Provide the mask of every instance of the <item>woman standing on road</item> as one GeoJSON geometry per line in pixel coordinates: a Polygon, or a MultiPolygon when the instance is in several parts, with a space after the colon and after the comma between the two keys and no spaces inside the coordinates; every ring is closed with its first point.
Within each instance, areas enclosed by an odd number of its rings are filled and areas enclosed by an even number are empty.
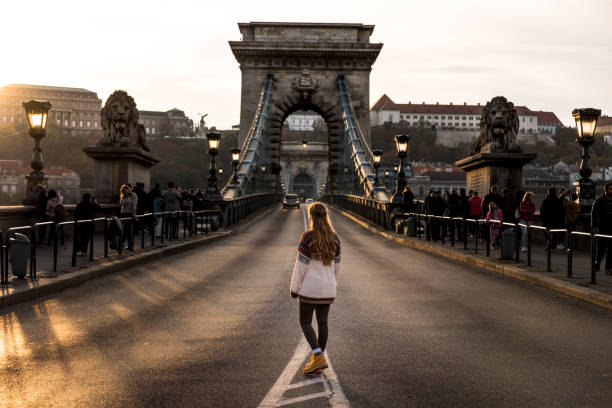
{"type": "Polygon", "coordinates": [[[336,287],[338,275],[341,269],[341,251],[340,240],[331,223],[326,206],[318,201],[309,206],[309,229],[302,234],[298,247],[298,253],[293,272],[290,291],[291,297],[299,299],[299,318],[301,327],[305,337],[313,351],[312,360],[304,367],[304,374],[314,374],[328,367],[323,353],[328,339],[328,313],[336,295],[336,287]],[[311,324],[313,312],[317,314],[318,338],[311,324]]]}

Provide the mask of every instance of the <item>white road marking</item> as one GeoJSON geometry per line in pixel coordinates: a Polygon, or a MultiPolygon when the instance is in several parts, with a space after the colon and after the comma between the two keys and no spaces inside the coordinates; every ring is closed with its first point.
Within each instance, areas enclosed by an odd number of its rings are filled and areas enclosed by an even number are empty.
{"type": "Polygon", "coordinates": [[[309,400],[323,397],[327,397],[329,394],[328,390],[323,392],[320,392],[313,394],[293,398],[280,401],[278,405],[275,406],[279,407],[289,405],[309,400]]]}
{"type": "MultiPolygon", "coordinates": [[[[297,373],[305,359],[309,355],[311,350],[306,340],[302,337],[291,359],[275,383],[259,405],[258,408],[268,408],[285,406],[317,398],[328,397],[328,405],[332,408],[350,408],[349,402],[344,394],[337,376],[333,368],[327,350],[325,353],[328,368],[322,371],[322,376],[305,380],[297,383],[291,384],[290,383],[297,373]],[[323,383],[324,391],[288,399],[282,399],[282,395],[288,390],[295,389],[317,383],[323,383]]],[[[308,228],[305,209],[303,212],[305,229],[308,228]]]]}
{"type": "Polygon", "coordinates": [[[317,383],[325,382],[325,380],[322,376],[318,378],[310,379],[297,383],[291,384],[286,387],[287,390],[306,386],[317,383]]]}

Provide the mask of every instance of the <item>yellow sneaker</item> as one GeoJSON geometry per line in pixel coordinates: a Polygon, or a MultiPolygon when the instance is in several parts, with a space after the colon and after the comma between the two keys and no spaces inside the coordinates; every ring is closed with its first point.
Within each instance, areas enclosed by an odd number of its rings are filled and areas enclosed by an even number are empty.
{"type": "Polygon", "coordinates": [[[325,358],[323,354],[315,355],[313,354],[309,363],[305,365],[304,371],[303,369],[304,374],[313,374],[318,372],[328,367],[325,358]]]}

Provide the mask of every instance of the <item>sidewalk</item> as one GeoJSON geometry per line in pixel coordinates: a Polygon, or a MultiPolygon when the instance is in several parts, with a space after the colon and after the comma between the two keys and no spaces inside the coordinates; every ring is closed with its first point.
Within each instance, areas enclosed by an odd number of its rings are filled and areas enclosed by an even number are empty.
{"type": "Polygon", "coordinates": [[[424,236],[420,239],[399,234],[384,229],[359,216],[338,207],[331,208],[370,231],[406,246],[425,251],[470,264],[548,288],[612,310],[612,276],[606,275],[603,268],[596,274],[597,284],[591,284],[591,263],[590,252],[583,251],[574,253],[572,278],[567,277],[567,250],[553,250],[551,256],[551,266],[552,272],[546,272],[546,251],[543,245],[532,245],[532,266],[527,267],[527,253],[520,253],[520,263],[510,260],[500,260],[501,249],[491,249],[490,257],[486,256],[485,242],[478,242],[478,254],[475,254],[475,239],[468,239],[468,251],[464,250],[464,241],[456,241],[452,248],[448,239],[444,245],[440,242],[426,241],[424,236]]]}
{"type": "Polygon", "coordinates": [[[93,262],[89,260],[89,256],[77,256],[76,267],[71,267],[72,255],[72,238],[66,237],[66,246],[58,245],[58,255],[57,272],[53,272],[53,251],[51,245],[43,244],[38,244],[36,253],[37,273],[35,278],[29,278],[29,264],[26,279],[12,277],[9,258],[9,284],[0,284],[0,307],[6,306],[54,293],[69,287],[80,285],[86,281],[138,265],[148,261],[189,249],[230,236],[239,231],[243,230],[275,207],[272,206],[252,214],[226,230],[197,235],[183,237],[183,229],[179,232],[179,240],[166,241],[162,244],[159,238],[155,238],[155,245],[151,247],[151,236],[145,233],[145,248],[141,250],[141,237],[139,233],[136,237],[134,244],[134,251],[124,250],[119,254],[117,250],[109,249],[107,258],[104,257],[104,246],[103,233],[96,233],[93,262]]]}

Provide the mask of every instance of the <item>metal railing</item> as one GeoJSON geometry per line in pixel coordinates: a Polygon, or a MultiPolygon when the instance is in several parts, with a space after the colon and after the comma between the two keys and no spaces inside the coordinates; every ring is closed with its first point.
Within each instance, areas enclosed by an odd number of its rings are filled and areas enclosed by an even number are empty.
{"type": "Polygon", "coordinates": [[[0,230],[0,283],[7,284],[10,276],[9,260],[12,256],[11,239],[15,233],[24,233],[29,239],[30,250],[29,263],[29,278],[35,278],[38,270],[37,260],[44,251],[42,247],[51,247],[48,256],[49,265],[47,269],[57,272],[61,259],[68,255],[59,250],[62,245],[66,251],[70,245],[70,267],[76,267],[79,253],[87,256],[89,261],[93,261],[96,250],[105,258],[109,258],[113,251],[120,257],[126,250],[130,253],[157,247],[166,243],[206,234],[228,227],[254,212],[274,203],[274,194],[256,194],[227,201],[213,209],[194,211],[171,211],[139,214],[132,217],[103,217],[91,219],[73,220],[56,223],[51,221],[36,223],[32,225],[8,228],[4,234],[0,230]],[[120,230],[117,221],[121,223],[120,230]]]}
{"type": "MultiPolygon", "coordinates": [[[[385,203],[363,197],[350,195],[335,195],[335,204],[384,228],[400,233],[398,226],[404,227],[411,218],[415,224],[413,232],[416,238],[437,241],[455,247],[457,239],[463,242],[463,249],[477,254],[484,249],[486,257],[490,257],[492,249],[502,249],[505,230],[513,229],[514,234],[508,235],[513,237],[513,249],[511,259],[517,264],[523,263],[532,267],[533,231],[541,231],[545,239],[546,271],[552,272],[553,243],[561,234],[564,238],[558,242],[565,244],[566,261],[565,265],[567,276],[573,279],[574,259],[578,251],[578,239],[588,239],[587,247],[590,252],[590,284],[597,284],[596,273],[599,269],[598,256],[599,245],[606,245],[605,240],[612,240],[612,235],[595,234],[562,228],[550,229],[540,225],[529,225],[518,222],[502,222],[498,220],[488,220],[481,218],[454,217],[439,215],[426,214],[422,211],[423,201],[415,201],[414,211],[404,212],[401,204],[385,203]],[[490,226],[498,224],[500,245],[492,247],[490,240],[490,226]],[[521,234],[526,234],[526,261],[522,260],[521,234]],[[485,245],[479,249],[479,243],[485,245]]],[[[608,243],[608,250],[612,249],[608,243]]]]}

